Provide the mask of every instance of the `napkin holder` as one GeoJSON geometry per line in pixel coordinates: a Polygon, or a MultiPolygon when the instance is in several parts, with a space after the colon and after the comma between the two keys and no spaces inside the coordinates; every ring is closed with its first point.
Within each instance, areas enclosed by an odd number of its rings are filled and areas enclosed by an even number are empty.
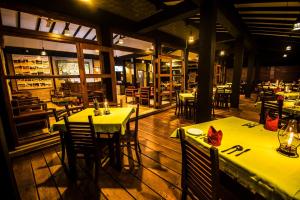
{"type": "Polygon", "coordinates": [[[217,131],[216,130],[213,126],[210,126],[208,131],[207,138],[207,142],[212,145],[215,146],[220,146],[221,144],[221,142],[223,134],[221,130],[217,131]]]}

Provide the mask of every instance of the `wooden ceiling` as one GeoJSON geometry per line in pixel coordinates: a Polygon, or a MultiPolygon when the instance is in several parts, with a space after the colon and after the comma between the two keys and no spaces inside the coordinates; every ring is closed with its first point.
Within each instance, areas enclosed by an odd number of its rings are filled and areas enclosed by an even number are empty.
{"type": "MultiPolygon", "coordinates": [[[[199,7],[201,1],[195,0],[182,0],[171,6],[166,4],[161,0],[66,0],[54,0],[50,1],[42,0],[1,0],[0,6],[18,11],[16,15],[20,20],[20,28],[24,27],[23,22],[28,17],[26,13],[31,13],[36,16],[36,24],[27,25],[33,30],[38,22],[39,16],[52,17],[60,20],[52,27],[45,29],[39,28],[38,31],[58,32],[59,35],[69,22],[69,27],[72,34],[76,33],[77,28],[81,26],[83,33],[77,33],[78,37],[95,40],[94,29],[89,27],[95,27],[99,25],[112,27],[115,33],[146,40],[152,42],[159,38],[161,42],[172,44],[178,47],[184,47],[186,37],[192,32],[196,39],[200,30],[199,25],[201,18],[199,7]]],[[[217,42],[230,41],[234,38],[243,35],[247,39],[248,44],[255,43],[254,39],[259,38],[268,39],[279,38],[280,41],[290,39],[300,42],[300,33],[291,31],[293,24],[299,15],[300,8],[299,1],[287,2],[276,0],[236,0],[226,1],[218,0],[218,21],[216,25],[217,42]]],[[[45,23],[43,18],[39,22],[41,26],[45,23]]],[[[17,22],[14,27],[18,26],[17,22]]]]}
{"type": "Polygon", "coordinates": [[[97,41],[96,32],[95,28],[80,25],[56,19],[43,16],[35,15],[24,12],[9,9],[1,8],[0,10],[1,14],[1,18],[2,24],[1,24],[5,30],[10,30],[10,31],[14,30],[18,31],[19,30],[27,30],[39,32],[50,33],[67,36],[73,38],[79,38],[84,40],[97,41]],[[66,35],[67,30],[70,32],[66,35]]]}
{"type": "Polygon", "coordinates": [[[293,25],[300,16],[300,1],[259,1],[261,2],[243,3],[242,2],[234,4],[234,5],[243,21],[247,26],[252,35],[263,37],[268,37],[291,38],[295,38],[300,39],[300,32],[292,31],[293,25]]]}

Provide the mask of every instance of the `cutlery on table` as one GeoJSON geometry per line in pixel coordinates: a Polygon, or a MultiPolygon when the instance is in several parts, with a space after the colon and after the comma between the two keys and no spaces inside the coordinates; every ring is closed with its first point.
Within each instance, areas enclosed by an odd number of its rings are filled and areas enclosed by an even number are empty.
{"type": "Polygon", "coordinates": [[[238,156],[242,154],[251,150],[252,149],[245,149],[245,150],[235,155],[236,156],[238,156]]]}
{"type": "Polygon", "coordinates": [[[237,151],[242,151],[243,149],[243,147],[241,145],[237,145],[234,150],[226,154],[231,154],[237,151]]]}
{"type": "Polygon", "coordinates": [[[227,149],[221,151],[221,152],[225,152],[237,147],[239,145],[235,145],[227,149]]]}

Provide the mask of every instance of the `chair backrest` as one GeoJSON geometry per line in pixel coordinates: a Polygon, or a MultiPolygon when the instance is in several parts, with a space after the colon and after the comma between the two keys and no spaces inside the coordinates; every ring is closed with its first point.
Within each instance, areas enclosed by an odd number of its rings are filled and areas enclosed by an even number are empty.
{"type": "Polygon", "coordinates": [[[275,117],[278,116],[279,118],[279,125],[281,124],[280,122],[282,117],[282,113],[283,101],[276,101],[278,102],[270,101],[266,101],[263,97],[262,101],[260,117],[260,121],[259,121],[261,124],[265,124],[266,120],[266,114],[268,113],[271,117],[275,117]]]}
{"type": "Polygon", "coordinates": [[[137,104],[136,111],[135,125],[135,130],[134,128],[136,135],[138,132],[138,127],[139,113],[139,106],[141,105],[137,104]]]}
{"type": "Polygon", "coordinates": [[[273,90],[267,89],[265,90],[263,90],[263,94],[262,99],[266,100],[264,101],[269,101],[276,100],[276,96],[273,90]]]}
{"type": "Polygon", "coordinates": [[[72,151],[72,155],[76,156],[77,154],[88,153],[95,153],[96,149],[97,149],[96,136],[92,118],[92,116],[88,116],[88,122],[69,122],[68,118],[64,115],[65,126],[66,124],[67,132],[65,133],[66,139],[66,144],[71,151],[72,151]]]}
{"type": "Polygon", "coordinates": [[[70,116],[70,112],[66,109],[59,110],[53,109],[53,113],[56,121],[57,122],[64,119],[65,115],[66,117],[70,116]]]}
{"type": "Polygon", "coordinates": [[[183,195],[189,195],[193,199],[218,199],[219,195],[219,164],[218,151],[214,146],[209,149],[201,148],[194,142],[190,139],[185,138],[185,134],[183,129],[179,129],[181,143],[182,153],[182,183],[183,195]]]}
{"type": "Polygon", "coordinates": [[[179,105],[180,97],[179,98],[180,90],[176,90],[176,105],[179,105]]]}
{"type": "Polygon", "coordinates": [[[150,98],[150,87],[141,87],[140,92],[140,98],[142,98],[146,99],[150,98]]]}

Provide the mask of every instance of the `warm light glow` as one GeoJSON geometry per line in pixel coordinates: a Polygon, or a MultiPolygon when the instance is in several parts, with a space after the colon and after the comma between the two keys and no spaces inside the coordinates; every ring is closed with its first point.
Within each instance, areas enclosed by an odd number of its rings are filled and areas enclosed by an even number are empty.
{"type": "Polygon", "coordinates": [[[224,56],[225,55],[225,51],[223,50],[220,51],[220,56],[224,56]]]}
{"type": "Polygon", "coordinates": [[[287,47],[286,45],[286,50],[288,51],[292,50],[292,48],[289,44],[287,47]]]}
{"type": "Polygon", "coordinates": [[[144,63],[144,60],[142,60],[142,63],[144,63]]]}
{"type": "Polygon", "coordinates": [[[46,56],[47,54],[45,50],[44,51],[44,47],[41,52],[42,57],[43,56],[46,56]]]}
{"type": "Polygon", "coordinates": [[[193,43],[194,41],[194,36],[190,35],[192,36],[189,36],[188,41],[189,43],[193,43]]]}
{"type": "Polygon", "coordinates": [[[94,51],[98,54],[99,54],[99,50],[97,49],[94,51]]]}
{"type": "Polygon", "coordinates": [[[67,36],[71,36],[69,28],[66,28],[64,32],[64,35],[67,36]]]}
{"type": "Polygon", "coordinates": [[[287,146],[290,147],[292,143],[294,135],[294,134],[292,131],[289,136],[289,138],[287,142],[287,146]]]}
{"type": "Polygon", "coordinates": [[[295,31],[300,30],[300,22],[298,21],[293,25],[293,29],[291,30],[295,31]]]}
{"type": "Polygon", "coordinates": [[[122,38],[118,40],[120,41],[117,43],[121,44],[124,44],[124,40],[122,38]]]}
{"type": "Polygon", "coordinates": [[[283,57],[286,58],[287,56],[287,54],[283,54],[283,57]]]}

